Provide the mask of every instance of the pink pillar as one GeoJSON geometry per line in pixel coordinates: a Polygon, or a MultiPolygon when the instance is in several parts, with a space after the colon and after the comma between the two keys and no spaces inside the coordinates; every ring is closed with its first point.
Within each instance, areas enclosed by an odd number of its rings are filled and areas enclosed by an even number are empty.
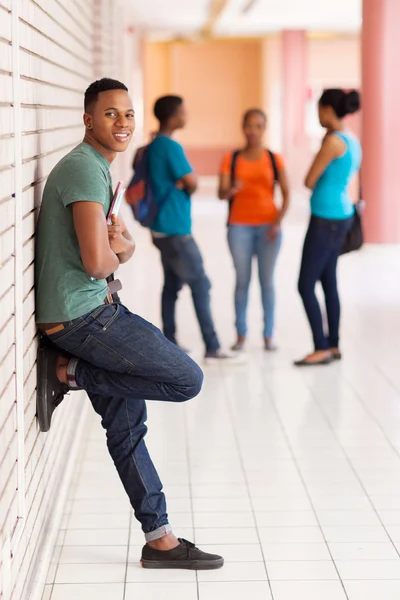
{"type": "Polygon", "coordinates": [[[305,31],[283,31],[282,38],[282,73],[283,95],[282,129],[283,135],[283,151],[292,176],[296,176],[297,158],[304,144],[305,132],[305,107],[307,88],[307,43],[305,31]]]}
{"type": "Polygon", "coordinates": [[[399,34],[400,12],[400,0],[363,0],[363,25],[362,44],[363,114],[362,133],[364,156],[362,168],[362,186],[363,196],[366,202],[365,221],[365,232],[367,241],[377,243],[400,243],[400,170],[398,145],[400,137],[400,114],[399,110],[400,84],[399,66],[400,62],[400,38],[399,34]]]}

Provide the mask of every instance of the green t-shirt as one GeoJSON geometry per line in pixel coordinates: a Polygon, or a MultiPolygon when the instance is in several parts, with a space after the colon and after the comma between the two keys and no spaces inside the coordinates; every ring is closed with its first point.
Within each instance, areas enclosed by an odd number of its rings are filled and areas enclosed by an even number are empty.
{"type": "Polygon", "coordinates": [[[58,163],[50,173],[45,186],[36,235],[36,323],[52,323],[68,321],[84,315],[102,304],[107,294],[107,284],[105,280],[95,280],[87,275],[82,262],[79,245],[73,222],[72,203],[80,201],[90,201],[102,203],[106,217],[112,197],[112,189],[109,162],[89,144],[81,143],[58,163]]]}

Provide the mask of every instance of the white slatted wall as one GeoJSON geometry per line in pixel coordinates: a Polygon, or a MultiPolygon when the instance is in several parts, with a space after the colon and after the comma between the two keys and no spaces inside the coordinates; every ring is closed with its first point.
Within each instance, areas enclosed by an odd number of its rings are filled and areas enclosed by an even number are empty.
{"type": "Polygon", "coordinates": [[[46,541],[47,528],[70,452],[79,444],[75,433],[90,406],[84,395],[76,393],[57,409],[50,432],[44,435],[39,432],[35,416],[36,364],[37,339],[34,310],[34,261],[35,225],[44,184],[50,171],[60,159],[83,138],[82,117],[83,91],[94,78],[105,75],[117,78],[133,70],[133,56],[124,56],[124,31],[118,28],[127,26],[126,11],[117,0],[0,0],[0,344],[0,600],[21,600],[29,597],[34,585],[36,566],[46,541]]]}

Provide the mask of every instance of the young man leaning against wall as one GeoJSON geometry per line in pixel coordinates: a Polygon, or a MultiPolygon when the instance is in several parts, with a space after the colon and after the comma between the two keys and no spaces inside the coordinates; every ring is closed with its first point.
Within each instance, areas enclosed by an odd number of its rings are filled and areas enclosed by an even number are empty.
{"type": "Polygon", "coordinates": [[[135,128],[134,111],[125,85],[112,79],[104,79],[92,83],[86,91],[84,122],[86,130],[83,142],[62,159],[49,175],[44,192],[37,232],[36,277],[36,320],[46,342],[39,351],[37,410],[41,431],[49,430],[52,413],[67,391],[84,388],[107,433],[108,448],[145,535],[146,543],[142,552],[142,566],[148,568],[215,569],[223,565],[223,558],[203,552],[188,541],[174,537],[167,515],[166,502],[161,482],[147,450],[144,439],[146,432],[146,398],[159,401],[182,402],[195,397],[201,389],[203,378],[202,369],[174,344],[167,340],[157,328],[112,299],[106,280],[123,263],[133,256],[135,245],[122,218],[114,216],[112,225],[107,227],[106,218],[112,197],[110,165],[118,153],[127,149],[135,128]]]}

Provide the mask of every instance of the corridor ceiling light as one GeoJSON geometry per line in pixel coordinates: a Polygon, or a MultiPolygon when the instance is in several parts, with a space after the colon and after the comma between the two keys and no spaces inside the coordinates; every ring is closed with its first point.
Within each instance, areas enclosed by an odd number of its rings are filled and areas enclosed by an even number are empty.
{"type": "Polygon", "coordinates": [[[216,25],[222,13],[228,5],[229,0],[211,0],[207,18],[205,23],[200,32],[201,38],[208,38],[212,36],[216,25]]]}
{"type": "Polygon", "coordinates": [[[248,14],[255,6],[259,1],[260,0],[248,0],[244,6],[242,7],[241,11],[240,11],[242,15],[248,14]]]}

